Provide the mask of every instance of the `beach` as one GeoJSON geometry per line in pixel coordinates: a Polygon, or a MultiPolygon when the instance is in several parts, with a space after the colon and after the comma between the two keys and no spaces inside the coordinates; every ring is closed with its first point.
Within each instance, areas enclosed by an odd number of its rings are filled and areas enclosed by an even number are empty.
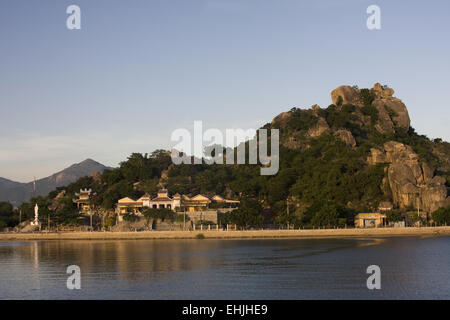
{"type": "Polygon", "coordinates": [[[267,230],[227,230],[229,231],[215,230],[179,231],[150,231],[128,232],[68,232],[48,233],[44,232],[28,233],[0,233],[0,241],[41,240],[109,240],[132,239],[196,239],[199,237],[207,239],[266,239],[289,238],[321,238],[360,237],[411,236],[425,236],[450,235],[450,226],[444,226],[440,227],[419,227],[397,228],[378,228],[366,229],[362,228],[334,229],[267,230]]]}

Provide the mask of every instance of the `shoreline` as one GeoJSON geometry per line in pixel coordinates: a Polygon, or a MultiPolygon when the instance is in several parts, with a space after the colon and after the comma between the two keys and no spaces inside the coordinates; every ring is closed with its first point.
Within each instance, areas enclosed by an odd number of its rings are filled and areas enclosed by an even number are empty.
{"type": "Polygon", "coordinates": [[[129,232],[101,232],[103,231],[89,232],[29,233],[0,233],[0,241],[42,240],[128,240],[151,239],[196,239],[197,235],[203,234],[204,239],[266,239],[325,238],[366,237],[413,236],[441,236],[450,235],[450,226],[442,227],[431,227],[385,228],[363,229],[336,229],[280,230],[256,230],[236,231],[208,230],[186,231],[151,231],[129,232]]]}

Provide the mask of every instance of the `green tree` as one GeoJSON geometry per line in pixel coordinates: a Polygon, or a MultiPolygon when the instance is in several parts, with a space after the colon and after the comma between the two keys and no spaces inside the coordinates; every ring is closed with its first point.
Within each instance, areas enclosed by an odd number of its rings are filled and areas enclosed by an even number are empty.
{"type": "Polygon", "coordinates": [[[289,213],[288,210],[287,205],[285,201],[278,201],[273,207],[273,211],[275,211],[276,215],[275,219],[275,223],[279,225],[298,226],[302,224],[301,221],[301,217],[299,217],[295,211],[295,207],[289,204],[289,213]]]}
{"type": "Polygon", "coordinates": [[[343,206],[337,204],[333,202],[323,202],[315,201],[306,211],[304,217],[303,223],[307,225],[311,225],[317,227],[329,227],[342,226],[346,223],[352,212],[343,206]]]}
{"type": "Polygon", "coordinates": [[[229,223],[235,224],[245,229],[251,226],[260,226],[263,221],[263,217],[261,213],[262,209],[260,204],[257,200],[248,198],[241,199],[240,207],[228,213],[228,217],[225,221],[229,223]]]}
{"type": "Polygon", "coordinates": [[[0,202],[0,229],[2,229],[6,227],[14,227],[18,222],[18,218],[11,203],[7,202],[0,202]]]}
{"type": "Polygon", "coordinates": [[[123,215],[123,220],[129,222],[134,222],[138,220],[138,216],[135,214],[131,212],[128,212],[123,215]]]}
{"type": "Polygon", "coordinates": [[[109,228],[110,227],[111,227],[115,225],[117,220],[117,214],[112,214],[108,215],[105,219],[105,227],[109,228]]]}
{"type": "Polygon", "coordinates": [[[397,222],[405,220],[401,212],[396,210],[391,210],[386,213],[386,217],[388,222],[397,222]]]}
{"type": "Polygon", "coordinates": [[[373,125],[377,122],[379,113],[377,109],[373,106],[372,105],[373,100],[374,102],[375,96],[374,94],[371,90],[367,89],[361,89],[360,92],[360,99],[363,104],[363,106],[361,110],[364,115],[366,115],[370,116],[371,120],[371,124],[373,125]]]}
{"type": "Polygon", "coordinates": [[[51,222],[55,224],[56,225],[75,225],[79,224],[82,218],[81,214],[79,212],[76,208],[74,208],[71,206],[65,206],[61,209],[59,209],[55,212],[49,212],[51,220],[51,222]]]}
{"type": "Polygon", "coordinates": [[[450,225],[450,206],[447,207],[442,207],[438,209],[432,213],[432,218],[434,221],[436,223],[440,225],[445,225],[443,224],[450,225]]]}
{"type": "Polygon", "coordinates": [[[175,221],[176,215],[176,213],[171,210],[167,208],[147,208],[142,211],[143,216],[149,221],[152,219],[161,219],[161,221],[163,221],[168,220],[172,222],[175,221]]]}

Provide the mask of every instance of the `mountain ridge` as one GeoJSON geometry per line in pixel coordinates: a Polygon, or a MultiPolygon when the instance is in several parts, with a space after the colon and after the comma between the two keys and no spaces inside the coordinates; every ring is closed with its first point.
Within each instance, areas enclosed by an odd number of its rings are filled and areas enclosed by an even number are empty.
{"type": "MultiPolygon", "coordinates": [[[[75,163],[66,168],[46,177],[36,180],[36,195],[40,196],[44,196],[53,190],[58,187],[65,186],[77,180],[82,177],[91,175],[97,172],[101,173],[106,169],[112,169],[92,159],[88,158],[78,163],[75,163]]],[[[0,177],[0,201],[8,201],[15,205],[19,205],[32,197],[34,193],[33,181],[25,183],[15,181],[0,177]]]]}
{"type": "Polygon", "coordinates": [[[14,181],[9,179],[0,177],[0,189],[3,188],[10,188],[18,186],[23,184],[24,183],[14,181]]]}

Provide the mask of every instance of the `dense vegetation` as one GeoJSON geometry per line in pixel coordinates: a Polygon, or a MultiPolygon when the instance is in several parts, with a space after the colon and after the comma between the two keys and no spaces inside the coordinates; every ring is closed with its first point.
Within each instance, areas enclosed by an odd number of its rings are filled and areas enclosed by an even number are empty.
{"type": "MultiPolygon", "coordinates": [[[[34,198],[23,204],[15,212],[9,204],[0,205],[0,227],[12,227],[18,223],[18,212],[22,213],[22,221],[33,217],[33,205],[38,202],[41,218],[49,216],[54,224],[80,224],[83,220],[76,210],[72,200],[81,188],[90,188],[97,194],[92,200],[98,209],[96,214],[105,216],[106,224],[116,221],[109,214],[119,199],[125,197],[137,198],[146,193],[154,195],[162,184],[173,194],[178,193],[194,195],[198,193],[209,195],[218,194],[241,200],[241,207],[222,219],[223,223],[232,223],[244,227],[259,226],[263,224],[291,225],[308,227],[317,226],[342,226],[350,223],[357,212],[375,210],[380,201],[391,200],[390,188],[383,186],[385,165],[368,166],[366,160],[370,149],[391,140],[395,140],[410,145],[422,160],[437,168],[440,175],[450,181],[450,164],[443,163],[438,154],[450,154],[450,144],[439,139],[432,141],[411,129],[407,132],[398,127],[392,134],[380,134],[374,127],[378,118],[378,111],[372,104],[374,97],[369,89],[361,89],[360,96],[363,106],[359,111],[370,120],[363,126],[358,123],[354,105],[342,105],[342,99],[336,104],[316,111],[294,108],[290,110],[288,120],[283,123],[265,124],[264,129],[279,128],[281,133],[280,140],[280,170],[275,176],[260,176],[260,165],[173,165],[169,153],[159,149],[149,155],[134,153],[116,169],[106,170],[103,174],[82,178],[66,187],[57,189],[45,197],[34,198]],[[316,125],[319,117],[325,119],[331,130],[347,129],[355,137],[358,147],[353,149],[331,133],[325,133],[315,138],[308,137],[307,131],[316,125]],[[296,148],[286,147],[293,137],[296,142],[296,148]]],[[[143,212],[146,218],[164,215],[169,220],[177,219],[169,212],[157,212],[150,209],[143,212]]],[[[448,211],[440,211],[432,216],[441,221],[448,221],[448,211]]],[[[391,212],[390,221],[401,221],[401,212],[391,212]]],[[[125,220],[136,218],[130,215],[125,220]]],[[[394,117],[393,111],[386,110],[394,117]]]]}
{"type": "Polygon", "coordinates": [[[18,223],[18,220],[14,212],[13,207],[10,203],[4,202],[0,202],[0,230],[6,227],[12,227],[18,223]]]}
{"type": "Polygon", "coordinates": [[[435,223],[439,225],[450,225],[450,207],[445,207],[447,208],[440,208],[434,212],[433,211],[432,217],[435,223]]]}

